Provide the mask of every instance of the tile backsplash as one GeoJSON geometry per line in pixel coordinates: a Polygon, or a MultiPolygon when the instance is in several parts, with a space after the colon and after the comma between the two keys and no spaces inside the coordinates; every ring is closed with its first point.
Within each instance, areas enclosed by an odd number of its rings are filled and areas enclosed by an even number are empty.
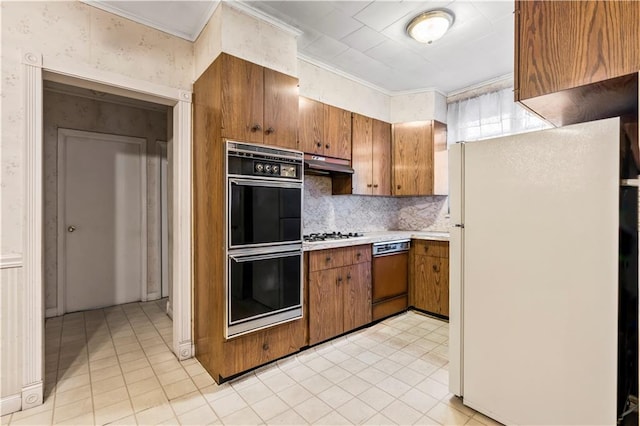
{"type": "Polygon", "coordinates": [[[305,234],[316,232],[338,231],[345,232],[359,232],[391,230],[415,230],[448,231],[449,222],[448,217],[448,205],[446,196],[415,197],[382,197],[346,195],[331,196],[331,178],[322,176],[305,175],[304,190],[304,216],[303,228],[305,234]]]}

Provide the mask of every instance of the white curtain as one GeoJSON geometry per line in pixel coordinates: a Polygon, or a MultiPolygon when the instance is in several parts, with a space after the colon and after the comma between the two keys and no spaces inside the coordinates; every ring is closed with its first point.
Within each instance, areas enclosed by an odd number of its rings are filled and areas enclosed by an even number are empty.
{"type": "Polygon", "coordinates": [[[543,129],[553,127],[513,101],[513,92],[511,88],[507,88],[474,97],[453,102],[448,104],[447,119],[448,144],[452,144],[461,141],[471,141],[543,129]]]}

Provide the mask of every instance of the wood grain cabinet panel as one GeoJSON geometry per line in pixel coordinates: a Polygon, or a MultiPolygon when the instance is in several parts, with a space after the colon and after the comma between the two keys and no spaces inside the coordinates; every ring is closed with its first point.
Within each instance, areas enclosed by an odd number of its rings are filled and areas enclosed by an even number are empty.
{"type": "Polygon", "coordinates": [[[324,107],[324,155],[331,157],[351,160],[351,112],[337,107],[325,104],[324,107]]]}
{"type": "Polygon", "coordinates": [[[355,113],[352,116],[352,165],[354,172],[352,179],[352,193],[359,195],[391,195],[391,124],[355,113]]]}
{"type": "Polygon", "coordinates": [[[309,344],[315,344],[331,338],[371,322],[372,317],[371,306],[371,246],[367,245],[315,251],[309,253],[308,293],[309,321],[309,344]],[[331,268],[317,269],[328,256],[339,261],[334,263],[331,268]]]}
{"type": "Polygon", "coordinates": [[[263,67],[230,55],[222,54],[220,59],[222,62],[223,76],[220,76],[222,83],[222,99],[221,104],[222,136],[248,142],[263,143],[263,108],[264,92],[263,67]]]}
{"type": "Polygon", "coordinates": [[[298,144],[298,79],[264,67],[264,144],[293,149],[299,149],[298,144]]]}
{"type": "Polygon", "coordinates": [[[446,125],[435,121],[420,121],[422,122],[399,123],[393,125],[392,156],[392,194],[399,196],[446,195],[448,192],[446,155],[435,156],[437,146],[441,152],[443,141],[446,154],[446,125]]]}
{"type": "Polygon", "coordinates": [[[640,68],[640,1],[559,1],[516,1],[515,26],[516,51],[515,56],[515,100],[523,100],[637,72],[640,68]]]}
{"type": "Polygon", "coordinates": [[[260,143],[292,149],[297,149],[298,143],[298,79],[224,53],[223,53],[216,60],[218,73],[213,77],[219,81],[220,93],[213,93],[212,103],[220,113],[221,136],[227,138],[245,142],[260,143]]]}
{"type": "MultiPolygon", "coordinates": [[[[411,257],[410,280],[409,303],[416,308],[432,313],[448,317],[449,313],[449,262],[448,255],[444,256],[424,255],[419,245],[415,245],[412,249],[411,257]]],[[[441,247],[442,242],[424,241],[419,241],[428,245],[434,243],[441,247]]],[[[439,253],[437,249],[433,252],[439,253]]]]}
{"type": "Polygon", "coordinates": [[[300,149],[306,153],[324,155],[323,131],[324,133],[324,105],[320,102],[299,96],[299,110],[298,123],[299,127],[298,131],[299,145],[300,149]]]}
{"type": "Polygon", "coordinates": [[[370,323],[372,319],[372,307],[371,303],[372,299],[371,288],[371,264],[367,262],[343,268],[342,273],[344,286],[343,291],[344,317],[344,332],[349,331],[364,325],[370,323]]]}

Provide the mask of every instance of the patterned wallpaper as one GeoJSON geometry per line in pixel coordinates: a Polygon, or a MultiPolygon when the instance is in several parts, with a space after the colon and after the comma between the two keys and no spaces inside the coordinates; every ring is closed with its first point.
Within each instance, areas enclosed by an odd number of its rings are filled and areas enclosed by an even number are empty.
{"type": "Polygon", "coordinates": [[[64,128],[147,138],[147,282],[149,294],[160,292],[161,273],[160,240],[159,223],[160,219],[159,194],[159,150],[156,144],[157,139],[167,141],[167,112],[150,110],[46,90],[44,94],[44,121],[43,125],[44,143],[44,156],[43,160],[44,172],[44,261],[45,299],[46,309],[57,308],[57,160],[58,128],[64,128]]]}
{"type": "Polygon", "coordinates": [[[448,205],[446,196],[418,197],[381,197],[346,195],[331,196],[331,178],[322,176],[305,175],[304,190],[304,219],[303,228],[305,234],[316,232],[336,231],[345,232],[360,232],[390,230],[415,230],[448,231],[448,205]]]}

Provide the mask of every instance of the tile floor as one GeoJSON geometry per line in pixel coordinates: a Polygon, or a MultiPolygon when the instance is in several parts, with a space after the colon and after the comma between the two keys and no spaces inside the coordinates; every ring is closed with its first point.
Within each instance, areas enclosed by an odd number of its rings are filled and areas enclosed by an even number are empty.
{"type": "Polygon", "coordinates": [[[44,405],[3,417],[1,424],[20,425],[68,424],[72,425],[237,424],[309,424],[332,425],[346,424],[495,425],[492,420],[466,407],[448,392],[448,323],[413,312],[404,313],[368,328],[304,351],[218,386],[195,359],[179,362],[169,349],[172,321],[164,314],[162,301],[123,305],[50,319],[46,323],[46,396],[44,405]]]}

